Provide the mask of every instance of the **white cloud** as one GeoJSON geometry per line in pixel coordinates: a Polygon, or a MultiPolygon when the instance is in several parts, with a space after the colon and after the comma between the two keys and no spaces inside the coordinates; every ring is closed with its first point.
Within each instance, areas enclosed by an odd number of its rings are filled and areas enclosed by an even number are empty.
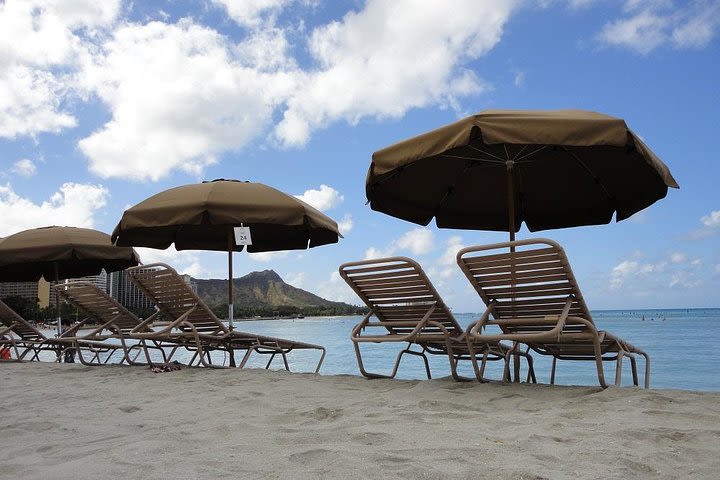
{"type": "Polygon", "coordinates": [[[286,275],[285,282],[297,288],[302,288],[305,284],[305,272],[300,272],[298,273],[293,273],[286,275]]]}
{"type": "Polygon", "coordinates": [[[523,87],[525,84],[525,73],[523,72],[519,72],[515,74],[514,81],[514,85],[517,87],[523,87]]]}
{"type": "MultiPolygon", "coordinates": [[[[658,291],[662,288],[691,288],[703,283],[697,277],[702,268],[703,264],[699,258],[690,259],[687,254],[679,252],[671,252],[667,259],[661,259],[655,262],[642,262],[638,260],[625,260],[613,268],[610,275],[610,288],[614,290],[624,288],[637,293],[641,288],[647,291],[654,289],[658,291]]],[[[638,258],[643,254],[637,254],[638,258]]]]}
{"type": "Polygon", "coordinates": [[[513,0],[478,2],[474,0],[457,0],[450,9],[444,2],[419,2],[412,0],[368,0],[361,11],[347,13],[341,21],[335,21],[313,30],[310,41],[310,52],[319,67],[314,71],[308,72],[302,82],[303,86],[288,101],[282,120],[275,130],[275,135],[283,146],[300,146],[307,142],[312,131],[340,119],[355,124],[363,118],[398,118],[411,109],[430,105],[455,106],[459,97],[481,93],[486,87],[474,72],[461,68],[462,62],[480,57],[498,43],[511,13],[517,2],[513,0]]]}
{"type": "Polygon", "coordinates": [[[27,159],[22,159],[15,162],[13,166],[12,171],[16,174],[25,177],[29,177],[35,175],[37,171],[36,165],[31,160],[27,159]]]}
{"type": "Polygon", "coordinates": [[[74,87],[73,74],[82,58],[87,57],[89,47],[86,39],[94,35],[97,29],[111,24],[119,12],[120,0],[99,1],[87,0],[62,1],[58,0],[8,0],[0,4],[0,137],[34,136],[42,132],[57,133],[66,128],[75,127],[77,120],[63,108],[63,100],[74,87]]]}
{"type": "Polygon", "coordinates": [[[670,261],[673,263],[682,263],[686,261],[687,259],[687,255],[683,253],[679,252],[675,252],[670,254],[670,261]]]}
{"type": "Polygon", "coordinates": [[[423,227],[419,227],[405,233],[399,238],[395,240],[385,249],[378,249],[372,246],[366,250],[365,259],[375,259],[385,257],[392,256],[399,252],[408,251],[413,255],[423,255],[428,253],[434,249],[434,235],[431,229],[423,227]]]}
{"type": "Polygon", "coordinates": [[[295,0],[211,0],[216,5],[224,7],[229,17],[242,26],[251,27],[256,27],[264,21],[274,23],[274,17],[285,7],[295,0]]]}
{"type": "Polygon", "coordinates": [[[266,252],[248,253],[248,256],[251,260],[262,263],[268,263],[278,259],[284,258],[288,255],[289,251],[277,251],[275,252],[266,252]]]}
{"type": "Polygon", "coordinates": [[[319,282],[314,292],[321,297],[329,300],[343,302],[353,305],[361,305],[362,302],[355,293],[340,276],[338,271],[335,270],[330,273],[327,280],[319,282]]]}
{"type": "Polygon", "coordinates": [[[346,236],[352,229],[354,224],[353,223],[352,217],[350,213],[346,213],[338,224],[339,232],[340,230],[341,235],[346,236]]]}
{"type": "Polygon", "coordinates": [[[52,225],[85,227],[91,229],[94,225],[94,214],[105,206],[109,193],[105,187],[98,185],[71,183],[65,183],[60,187],[59,191],[51,195],[49,199],[38,204],[29,199],[18,196],[9,184],[0,187],[0,218],[4,219],[0,225],[0,236],[5,236],[26,229],[52,225]]]}
{"type": "Polygon", "coordinates": [[[137,180],[158,180],[176,169],[199,175],[206,166],[216,163],[218,155],[226,151],[239,149],[259,135],[270,122],[274,106],[297,87],[293,76],[281,71],[265,71],[261,65],[249,64],[259,43],[241,44],[230,48],[225,37],[213,30],[186,19],[172,25],[156,21],[143,25],[127,24],[117,29],[110,40],[102,46],[103,55],[96,56],[83,72],[86,88],[95,92],[111,111],[113,118],[101,128],[79,142],[79,147],[90,160],[90,170],[101,177],[119,177],[137,180]]]}
{"type": "Polygon", "coordinates": [[[720,0],[695,0],[682,5],[664,0],[653,0],[647,1],[627,0],[624,7],[625,17],[607,23],[599,34],[600,41],[610,45],[630,48],[642,54],[647,54],[659,47],[667,45],[677,48],[703,48],[710,42],[720,27],[720,0]]]}
{"type": "Polygon", "coordinates": [[[318,190],[311,189],[306,191],[301,195],[296,195],[297,198],[305,202],[319,210],[324,211],[334,208],[344,201],[344,196],[332,187],[322,184],[318,190]]]}
{"type": "Polygon", "coordinates": [[[433,270],[437,276],[443,279],[449,278],[459,271],[456,258],[457,252],[465,246],[462,242],[462,238],[459,236],[451,236],[446,242],[445,250],[438,260],[437,265],[433,270]]]}
{"type": "Polygon", "coordinates": [[[720,227],[720,209],[715,211],[711,211],[709,215],[701,217],[701,221],[704,226],[711,228],[720,227]]]}
{"type": "Polygon", "coordinates": [[[143,264],[158,263],[166,263],[182,274],[186,274],[196,278],[203,278],[207,276],[209,272],[204,269],[197,253],[192,251],[185,250],[181,251],[177,251],[173,245],[164,250],[141,247],[134,247],[138,253],[143,264]]]}
{"type": "Polygon", "coordinates": [[[434,236],[432,230],[422,227],[418,227],[406,233],[396,241],[399,249],[408,250],[415,255],[422,255],[428,253],[434,249],[434,236]]]}
{"type": "Polygon", "coordinates": [[[610,286],[613,289],[617,289],[621,287],[626,279],[631,275],[638,271],[638,262],[634,261],[624,261],[612,268],[610,286]]]}

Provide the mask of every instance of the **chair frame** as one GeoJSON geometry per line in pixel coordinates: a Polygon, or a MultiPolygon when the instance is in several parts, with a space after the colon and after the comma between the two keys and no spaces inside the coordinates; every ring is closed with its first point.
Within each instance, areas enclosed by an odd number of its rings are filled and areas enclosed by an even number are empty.
{"type": "MultiPolygon", "coordinates": [[[[326,357],[326,349],[320,345],[249,333],[229,329],[198,296],[173,268],[163,262],[128,268],[127,273],[139,289],[157,304],[158,312],[170,320],[170,324],[151,332],[139,332],[137,328],[127,337],[141,341],[148,340],[157,340],[172,345],[171,358],[177,348],[182,347],[195,352],[190,361],[206,367],[225,367],[212,363],[210,352],[214,350],[226,351],[229,356],[231,367],[236,367],[235,350],[244,350],[245,353],[238,367],[243,368],[253,354],[270,356],[264,369],[269,369],[276,356],[281,356],[285,370],[291,371],[287,355],[295,350],[319,350],[320,356],[313,373],[318,373],[326,357]]],[[[149,362],[149,354],[145,354],[149,362]]]]}
{"type": "Polygon", "coordinates": [[[470,350],[478,342],[505,340],[527,345],[528,350],[553,357],[550,381],[554,385],[557,360],[578,360],[595,361],[599,383],[604,389],[608,386],[605,379],[603,362],[616,361],[615,386],[621,386],[623,358],[630,359],[634,385],[638,385],[636,355],[644,356],[645,362],[644,388],[650,388],[650,359],[646,352],[607,332],[598,330],[586,305],[564,251],[558,243],[550,239],[538,238],[463,248],[457,254],[457,263],[487,307],[481,318],[469,326],[466,337],[470,350]],[[501,330],[498,334],[483,333],[488,326],[496,326],[501,330]],[[542,248],[517,251],[521,248],[540,244],[542,248]],[[503,251],[506,253],[487,253],[493,251],[503,251]]]}
{"type": "MultiPolygon", "coordinates": [[[[339,268],[340,275],[370,310],[352,330],[350,337],[353,344],[360,373],[367,378],[395,378],[403,356],[407,354],[422,357],[427,377],[432,378],[427,354],[448,356],[452,378],[457,381],[470,380],[458,374],[457,367],[460,360],[473,360],[473,365],[477,363],[476,352],[468,350],[464,332],[419,264],[408,257],[388,257],[377,259],[343,263],[339,268]],[[407,346],[398,353],[390,374],[370,372],[365,368],[360,343],[386,343],[407,342],[407,346]],[[368,329],[383,329],[383,334],[367,334],[368,329]],[[420,346],[421,351],[411,350],[414,345],[420,346]]],[[[488,342],[477,354],[482,356],[482,370],[489,361],[507,360],[508,347],[498,342],[488,342]]],[[[534,377],[531,357],[525,353],[518,353],[527,358],[529,366],[529,379],[534,377]]]]}

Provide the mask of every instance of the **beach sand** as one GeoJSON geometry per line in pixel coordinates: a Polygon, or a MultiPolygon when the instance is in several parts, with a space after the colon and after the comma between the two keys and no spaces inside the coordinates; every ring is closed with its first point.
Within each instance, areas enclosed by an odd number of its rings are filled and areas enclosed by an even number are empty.
{"type": "Polygon", "coordinates": [[[350,376],[325,376],[256,370],[213,370],[193,368],[157,374],[144,367],[98,367],[45,363],[0,363],[0,479],[97,479],[276,478],[415,478],[570,479],[613,478],[720,478],[720,393],[656,390],[463,383],[442,379],[427,381],[371,380],[350,376]]]}

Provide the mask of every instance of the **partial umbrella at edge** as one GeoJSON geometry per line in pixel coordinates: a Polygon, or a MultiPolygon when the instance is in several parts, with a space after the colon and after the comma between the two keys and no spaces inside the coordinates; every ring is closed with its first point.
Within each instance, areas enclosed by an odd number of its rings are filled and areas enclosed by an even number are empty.
{"type": "MultiPolygon", "coordinates": [[[[140,260],[133,248],[115,246],[112,242],[110,236],[97,230],[83,228],[62,226],[50,226],[21,231],[0,240],[0,281],[37,281],[42,277],[47,281],[52,281],[100,274],[103,269],[108,272],[120,270],[139,264],[140,260]]],[[[55,305],[58,309],[57,328],[58,336],[62,333],[59,305],[55,305]]]]}
{"type": "Polygon", "coordinates": [[[211,250],[228,252],[228,320],[231,329],[233,324],[232,277],[232,251],[242,251],[245,246],[234,243],[233,228],[243,226],[250,228],[252,244],[247,246],[248,252],[262,252],[304,249],[338,242],[341,236],[336,222],[308,204],[292,196],[260,183],[219,179],[212,181],[176,187],[159,193],[126,210],[112,234],[112,239],[117,245],[146,247],[165,249],[174,243],[177,250],[211,250]]]}
{"type": "Polygon", "coordinates": [[[51,226],[25,230],[3,238],[0,242],[0,281],[37,281],[42,277],[49,281],[99,274],[103,269],[109,272],[123,269],[139,264],[139,257],[132,248],[117,247],[112,242],[110,236],[97,230],[74,227],[51,226]]]}
{"type": "Polygon", "coordinates": [[[511,232],[511,239],[524,221],[530,231],[610,223],[614,213],[617,221],[623,220],[666,196],[668,187],[679,188],[667,166],[627,127],[623,120],[597,113],[577,110],[540,111],[491,111],[482,112],[454,123],[382,149],[373,154],[366,181],[366,193],[372,209],[425,226],[435,217],[437,227],[511,232]]]}

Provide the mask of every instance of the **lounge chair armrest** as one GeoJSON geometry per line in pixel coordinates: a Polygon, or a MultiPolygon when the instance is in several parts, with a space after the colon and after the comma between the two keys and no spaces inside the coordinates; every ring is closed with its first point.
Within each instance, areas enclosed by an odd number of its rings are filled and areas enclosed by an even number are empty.
{"type": "Polygon", "coordinates": [[[495,303],[491,303],[486,309],[480,318],[476,322],[472,323],[468,326],[466,330],[466,334],[475,336],[481,331],[488,322],[491,314],[494,308],[495,303]]]}
{"type": "Polygon", "coordinates": [[[158,309],[156,312],[155,312],[146,319],[140,323],[135,327],[132,329],[132,333],[140,332],[146,329],[151,324],[155,321],[155,317],[156,317],[161,313],[158,309]]]}

